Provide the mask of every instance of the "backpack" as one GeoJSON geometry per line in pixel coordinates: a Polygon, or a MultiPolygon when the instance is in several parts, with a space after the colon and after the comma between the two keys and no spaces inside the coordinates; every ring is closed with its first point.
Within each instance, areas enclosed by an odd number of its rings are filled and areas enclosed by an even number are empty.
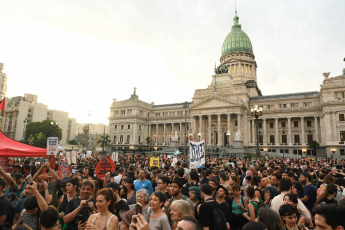
{"type": "Polygon", "coordinates": [[[10,192],[7,196],[7,197],[10,201],[10,205],[11,211],[14,215],[15,211],[15,210],[19,202],[20,198],[19,194],[16,192],[10,192]]]}
{"type": "Polygon", "coordinates": [[[259,212],[260,208],[265,207],[266,207],[264,203],[260,200],[259,202],[253,201],[254,202],[257,204],[257,209],[259,212]]]}
{"type": "Polygon", "coordinates": [[[209,203],[207,202],[205,203],[211,206],[212,206],[212,229],[215,230],[227,230],[227,222],[224,213],[219,207],[219,205],[215,202],[211,202],[209,203]]]}

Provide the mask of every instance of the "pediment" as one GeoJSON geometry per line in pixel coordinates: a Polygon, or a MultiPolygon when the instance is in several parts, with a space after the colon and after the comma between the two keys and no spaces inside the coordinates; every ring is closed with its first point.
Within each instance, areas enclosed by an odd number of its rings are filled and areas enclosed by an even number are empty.
{"type": "Polygon", "coordinates": [[[204,99],[192,104],[191,109],[200,109],[215,108],[234,107],[242,107],[244,106],[242,102],[242,101],[233,100],[226,98],[225,98],[218,96],[212,96],[214,97],[206,98],[204,99]]]}

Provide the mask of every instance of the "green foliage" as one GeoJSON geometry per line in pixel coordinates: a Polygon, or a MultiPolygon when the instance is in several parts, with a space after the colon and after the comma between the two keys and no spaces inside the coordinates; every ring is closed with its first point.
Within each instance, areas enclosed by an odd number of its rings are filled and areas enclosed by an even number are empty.
{"type": "Polygon", "coordinates": [[[109,136],[110,135],[102,135],[100,141],[99,139],[98,143],[101,143],[102,149],[103,154],[104,152],[104,150],[108,143],[109,141],[110,143],[109,136]]]}
{"type": "Polygon", "coordinates": [[[315,150],[319,147],[319,143],[318,142],[313,140],[314,141],[312,141],[308,143],[308,147],[314,150],[315,150]]]}
{"type": "Polygon", "coordinates": [[[148,137],[145,139],[148,145],[150,144],[151,139],[152,138],[148,137]]]}
{"type": "Polygon", "coordinates": [[[74,140],[70,140],[69,143],[71,145],[77,145],[79,143],[77,141],[73,139],[74,140]]]}
{"type": "Polygon", "coordinates": [[[25,131],[25,137],[26,137],[24,141],[28,141],[28,139],[30,139],[29,143],[34,146],[39,147],[46,148],[47,141],[47,137],[57,137],[60,141],[62,137],[62,130],[63,129],[59,128],[58,124],[54,125],[50,124],[55,121],[49,120],[45,120],[41,122],[32,122],[28,124],[27,125],[25,131]]]}

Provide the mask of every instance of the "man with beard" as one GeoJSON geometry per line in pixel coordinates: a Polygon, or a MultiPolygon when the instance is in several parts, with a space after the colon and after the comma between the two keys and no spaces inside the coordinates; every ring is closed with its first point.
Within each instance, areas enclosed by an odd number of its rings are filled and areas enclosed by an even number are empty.
{"type": "Polygon", "coordinates": [[[311,176],[309,173],[305,172],[301,173],[299,180],[304,185],[303,194],[303,198],[301,198],[302,203],[303,202],[310,212],[312,212],[312,210],[315,204],[317,197],[317,190],[314,185],[310,182],[311,180],[311,176]]]}
{"type": "Polygon", "coordinates": [[[139,172],[138,176],[138,180],[136,180],[134,184],[136,192],[137,191],[141,190],[139,189],[144,189],[148,190],[149,194],[152,194],[153,190],[152,187],[152,183],[148,180],[146,178],[146,171],[144,169],[140,169],[139,172]]]}
{"type": "Polygon", "coordinates": [[[167,191],[167,188],[168,184],[170,181],[169,177],[165,176],[160,176],[162,177],[159,177],[156,189],[156,191],[159,191],[163,193],[164,193],[170,200],[171,196],[167,191]]]}
{"type": "Polygon", "coordinates": [[[92,193],[93,189],[94,186],[92,182],[88,180],[86,180],[82,183],[80,191],[80,196],[68,202],[68,203],[65,210],[65,214],[63,218],[64,223],[68,224],[67,230],[77,230],[78,228],[78,222],[81,221],[87,221],[90,215],[90,212],[92,212],[95,206],[95,201],[92,197],[92,193]]]}
{"type": "Polygon", "coordinates": [[[171,199],[166,201],[164,204],[164,210],[168,217],[170,218],[170,213],[171,209],[170,207],[172,202],[176,200],[184,200],[189,202],[191,206],[192,210],[193,208],[193,204],[192,200],[188,197],[184,195],[182,195],[181,190],[182,192],[183,185],[182,180],[181,182],[180,178],[175,178],[171,183],[170,194],[172,197],[171,199]]]}

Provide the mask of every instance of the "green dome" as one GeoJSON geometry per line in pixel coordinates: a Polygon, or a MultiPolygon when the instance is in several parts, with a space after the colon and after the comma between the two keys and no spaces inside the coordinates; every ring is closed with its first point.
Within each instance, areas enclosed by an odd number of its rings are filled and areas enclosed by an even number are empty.
{"type": "Polygon", "coordinates": [[[247,34],[241,29],[241,25],[238,23],[239,19],[236,12],[236,14],[233,20],[234,20],[234,24],[231,31],[227,36],[223,43],[221,57],[223,57],[228,54],[241,52],[248,53],[254,56],[251,42],[247,34]]]}

